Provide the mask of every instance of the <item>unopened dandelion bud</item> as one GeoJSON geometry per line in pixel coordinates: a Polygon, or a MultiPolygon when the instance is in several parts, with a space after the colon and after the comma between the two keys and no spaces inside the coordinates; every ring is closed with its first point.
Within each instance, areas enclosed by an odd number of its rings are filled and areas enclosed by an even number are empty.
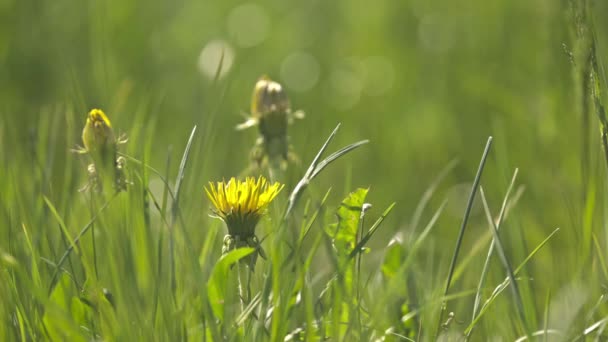
{"type": "Polygon", "coordinates": [[[126,142],[126,138],[122,137],[117,139],[112,128],[110,120],[102,110],[98,109],[93,109],[88,113],[87,118],[82,134],[82,139],[85,149],[77,152],[89,154],[93,162],[88,167],[89,183],[84,189],[91,189],[96,192],[100,192],[103,189],[114,189],[118,191],[126,190],[127,182],[125,172],[126,159],[123,156],[117,157],[117,145],[126,142]]]}
{"type": "Polygon", "coordinates": [[[282,85],[264,76],[257,82],[252,96],[251,111],[253,117],[259,119],[259,130],[266,140],[270,140],[276,137],[286,136],[289,119],[290,105],[289,99],[282,85]]]}
{"type": "Polygon", "coordinates": [[[115,177],[114,173],[116,164],[116,139],[110,121],[103,111],[99,109],[93,109],[88,114],[87,119],[82,134],[82,139],[86,152],[91,158],[96,167],[97,177],[102,183],[112,182],[115,177]]]}
{"type": "Polygon", "coordinates": [[[111,154],[113,162],[114,160],[114,155],[116,147],[116,139],[110,121],[103,111],[99,109],[93,109],[88,114],[85,126],[82,133],[82,138],[85,149],[89,153],[111,154]]]}
{"type": "Polygon", "coordinates": [[[262,76],[255,84],[251,101],[251,117],[245,122],[237,126],[237,129],[244,129],[258,125],[260,135],[251,153],[251,158],[256,167],[268,166],[273,169],[286,169],[288,162],[293,155],[290,151],[290,147],[288,139],[288,127],[294,118],[303,118],[304,114],[302,111],[298,111],[292,112],[289,98],[283,86],[279,83],[272,80],[266,76],[262,76]]]}

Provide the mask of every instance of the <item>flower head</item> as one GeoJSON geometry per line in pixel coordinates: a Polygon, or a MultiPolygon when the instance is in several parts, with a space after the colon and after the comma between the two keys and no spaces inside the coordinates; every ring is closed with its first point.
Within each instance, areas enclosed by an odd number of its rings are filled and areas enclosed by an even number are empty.
{"type": "Polygon", "coordinates": [[[277,182],[271,185],[267,181],[264,177],[260,176],[257,180],[252,177],[248,177],[243,181],[232,178],[227,182],[209,183],[209,187],[205,189],[207,195],[215,208],[214,213],[226,223],[230,235],[245,239],[253,237],[255,227],[271,201],[276,197],[284,185],[277,182]]]}
{"type": "Polygon", "coordinates": [[[292,112],[291,107],[290,100],[283,86],[279,83],[272,80],[263,74],[257,81],[254,87],[251,99],[250,112],[250,116],[246,122],[237,125],[237,130],[241,130],[255,126],[259,126],[261,134],[267,138],[279,136],[283,136],[287,134],[287,125],[295,119],[302,119],[305,114],[301,111],[292,112]]]}
{"type": "Polygon", "coordinates": [[[110,121],[103,111],[99,109],[93,109],[88,114],[85,126],[82,135],[83,144],[87,152],[94,152],[115,147],[116,143],[116,140],[110,121]]]}
{"type": "Polygon", "coordinates": [[[82,189],[84,190],[91,189],[98,193],[105,188],[110,188],[109,184],[104,187],[104,183],[113,183],[112,186],[118,191],[126,190],[127,181],[124,172],[126,161],[123,157],[117,157],[117,146],[126,142],[126,138],[122,137],[116,138],[110,121],[104,112],[99,109],[92,109],[88,114],[82,134],[82,140],[84,145],[84,149],[80,148],[76,152],[89,155],[93,162],[88,166],[89,180],[89,184],[82,189]]]}
{"type": "Polygon", "coordinates": [[[260,118],[272,112],[282,112],[284,117],[290,110],[290,102],[286,93],[281,84],[272,80],[266,76],[263,76],[259,78],[254,87],[251,104],[251,115],[256,118],[260,118]]]}

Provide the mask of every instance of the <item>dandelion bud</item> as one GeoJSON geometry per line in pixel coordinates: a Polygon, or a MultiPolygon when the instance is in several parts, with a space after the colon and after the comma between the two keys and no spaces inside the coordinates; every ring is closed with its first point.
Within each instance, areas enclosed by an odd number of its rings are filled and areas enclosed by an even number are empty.
{"type": "Polygon", "coordinates": [[[287,136],[287,128],[289,120],[290,106],[290,102],[284,89],[280,84],[271,80],[268,77],[264,76],[259,79],[254,88],[251,105],[251,113],[254,118],[258,119],[260,132],[265,139],[269,140],[275,137],[287,136]]]}
{"type": "Polygon", "coordinates": [[[109,149],[114,149],[116,144],[116,139],[114,135],[110,121],[103,111],[99,109],[93,109],[88,114],[85,126],[82,133],[82,138],[84,146],[87,152],[92,153],[109,149]]]}
{"type": "Polygon", "coordinates": [[[271,112],[281,112],[286,113],[290,111],[290,102],[288,97],[281,84],[272,80],[266,76],[262,76],[256,83],[253,92],[251,106],[251,114],[258,119],[271,112]]]}
{"type": "Polygon", "coordinates": [[[93,162],[88,166],[89,184],[83,190],[91,189],[95,192],[101,192],[102,189],[107,189],[114,188],[118,191],[126,190],[127,181],[125,175],[126,158],[122,157],[117,157],[117,145],[127,141],[124,137],[117,139],[112,128],[111,122],[102,110],[98,109],[93,109],[88,113],[87,118],[82,134],[82,139],[85,149],[77,152],[89,154],[93,162]]]}

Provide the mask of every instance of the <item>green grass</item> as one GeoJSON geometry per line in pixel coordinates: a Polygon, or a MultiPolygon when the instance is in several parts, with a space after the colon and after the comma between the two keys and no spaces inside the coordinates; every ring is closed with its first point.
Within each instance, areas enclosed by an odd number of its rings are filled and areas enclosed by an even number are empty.
{"type": "Polygon", "coordinates": [[[174,341],[385,340],[389,341],[470,340],[602,341],[607,339],[608,223],[608,133],[606,117],[606,5],[598,1],[476,1],[458,5],[450,1],[379,1],[375,6],[344,0],[298,4],[272,0],[244,8],[237,2],[202,3],[188,0],[172,3],[158,0],[87,2],[68,0],[40,3],[0,0],[0,62],[5,66],[0,85],[0,341],[129,340],[174,341]],[[255,230],[266,256],[251,271],[240,261],[255,251],[246,247],[221,255],[226,226],[214,217],[203,189],[207,182],[259,174],[286,184],[255,230]],[[248,107],[255,79],[266,73],[286,87],[294,110],[301,109],[307,114],[288,128],[295,159],[284,172],[250,169],[250,154],[259,130],[235,131],[248,107]],[[127,191],[98,193],[79,191],[88,181],[89,156],[71,152],[79,146],[87,111],[98,106],[109,115],[115,131],[129,137],[119,151],[126,160],[127,191]],[[231,46],[211,73],[198,66],[202,48],[218,38],[231,46]],[[258,44],[251,40],[255,33],[266,32],[258,44]],[[289,63],[308,61],[296,69],[289,63]]]}

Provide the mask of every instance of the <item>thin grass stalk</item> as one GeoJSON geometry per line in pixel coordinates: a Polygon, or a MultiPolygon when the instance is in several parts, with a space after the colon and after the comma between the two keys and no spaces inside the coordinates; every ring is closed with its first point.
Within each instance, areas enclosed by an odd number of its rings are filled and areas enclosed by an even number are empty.
{"type": "MultiPolygon", "coordinates": [[[[451,262],[450,267],[446,281],[445,289],[443,295],[444,299],[448,296],[451,283],[460,249],[473,203],[485,165],[492,143],[492,135],[487,140],[485,148],[483,153],[481,159],[474,182],[471,189],[465,212],[458,236],[451,262]]],[[[439,314],[435,336],[435,339],[437,339],[441,330],[443,317],[447,308],[447,300],[444,300],[441,305],[441,309],[439,314]]]]}
{"type": "MultiPolygon", "coordinates": [[[[95,278],[97,281],[99,278],[98,268],[97,261],[97,255],[95,237],[95,223],[93,223],[91,228],[91,232],[93,259],[95,278]]],[[[94,201],[93,192],[90,192],[90,198],[89,196],[90,204],[90,208],[91,216],[93,216],[94,212],[94,201]]]]}

